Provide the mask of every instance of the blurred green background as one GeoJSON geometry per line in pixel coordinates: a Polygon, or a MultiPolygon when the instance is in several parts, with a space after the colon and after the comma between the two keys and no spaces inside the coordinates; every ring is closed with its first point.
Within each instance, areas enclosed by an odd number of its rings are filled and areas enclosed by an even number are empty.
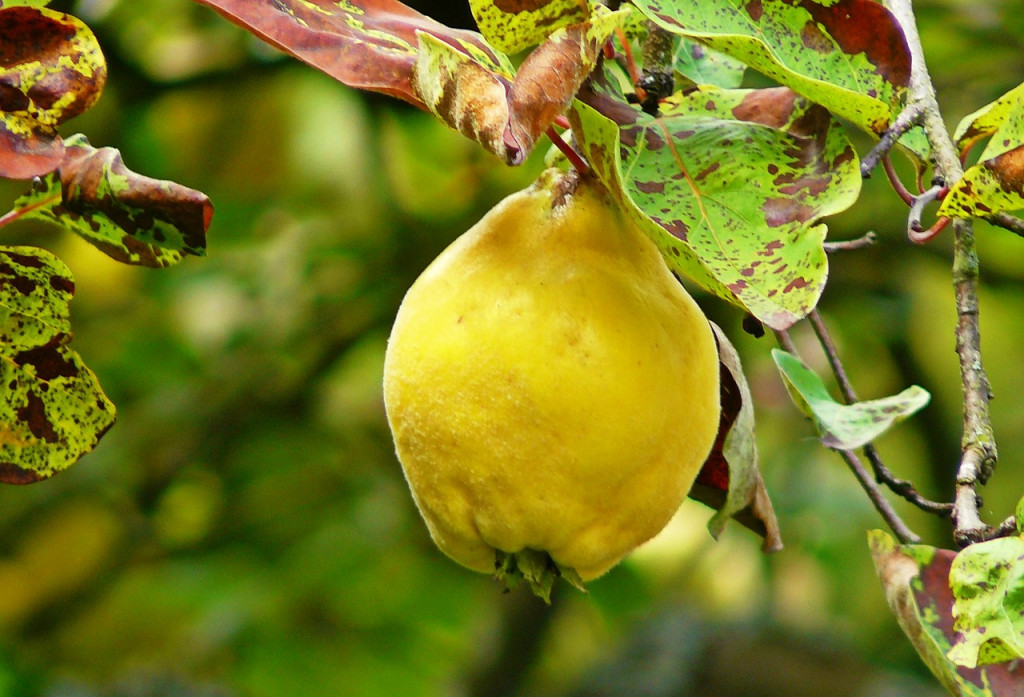
{"type": "MultiPolygon", "coordinates": [[[[124,267],[54,227],[23,223],[4,228],[4,244],[37,244],[57,252],[77,276],[74,343],[120,410],[118,423],[92,455],[49,482],[0,489],[0,697],[542,696],[547,697],[932,696],[941,694],[887,610],[866,549],[865,530],[883,525],[837,456],[823,450],[790,404],[768,354],[773,340],[744,335],[739,312],[707,297],[698,298],[740,347],[756,400],[762,468],[781,523],[786,550],[765,558],[752,534],[735,525],[716,544],[703,529],[711,511],[689,501],[665,533],[590,587],[588,596],[562,587],[550,607],[456,566],[434,548],[407,492],[387,431],[379,387],[387,331],[405,289],[438,252],[501,198],[531,181],[541,166],[539,153],[525,167],[510,170],[467,140],[399,102],[357,93],[269,49],[210,11],[184,0],[85,0],[53,3],[84,18],[98,34],[111,66],[108,86],[98,106],[64,129],[120,149],[129,168],[203,190],[217,206],[207,256],[162,272],[124,267]]],[[[878,231],[876,248],[832,257],[832,279],[822,303],[861,397],[881,397],[918,382],[934,394],[932,406],[878,443],[887,463],[932,498],[949,498],[960,433],[948,238],[918,249],[903,238],[906,210],[879,175],[867,182],[861,204],[830,222],[833,240],[878,231]]],[[[920,2],[919,21],[949,125],[1024,80],[1024,14],[1013,0],[920,2]]],[[[979,228],[984,280],[982,326],[1003,465],[984,494],[990,522],[1007,516],[1023,489],[1020,344],[1024,331],[1024,240],[983,225],[979,228]]],[[[948,524],[896,504],[929,544],[950,545],[948,524]]],[[[421,2],[415,6],[449,22],[467,22],[461,3],[421,2]]],[[[808,360],[824,372],[823,358],[804,327],[793,334],[808,360]]],[[[24,184],[0,183],[0,208],[7,209],[24,184]]]]}

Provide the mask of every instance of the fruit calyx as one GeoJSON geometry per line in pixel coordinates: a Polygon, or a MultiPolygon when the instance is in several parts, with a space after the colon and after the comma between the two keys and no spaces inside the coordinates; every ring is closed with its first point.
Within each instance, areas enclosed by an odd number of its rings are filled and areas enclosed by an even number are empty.
{"type": "Polygon", "coordinates": [[[561,577],[582,592],[587,592],[582,580],[573,568],[560,565],[552,559],[548,553],[527,548],[515,553],[497,551],[494,578],[504,585],[507,593],[525,580],[534,594],[549,604],[552,588],[557,579],[561,577]]]}

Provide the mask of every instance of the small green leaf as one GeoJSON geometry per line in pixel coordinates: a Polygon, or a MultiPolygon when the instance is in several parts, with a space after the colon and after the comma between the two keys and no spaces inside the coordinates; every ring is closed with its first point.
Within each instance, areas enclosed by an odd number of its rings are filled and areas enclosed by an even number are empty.
{"type": "Polygon", "coordinates": [[[106,79],[106,64],[95,36],[85,24],[70,15],[42,8],[36,3],[30,6],[8,4],[0,5],[0,37],[5,37],[0,49],[0,176],[15,179],[27,179],[53,171],[59,164],[63,155],[63,146],[57,134],[57,126],[91,107],[101,94],[106,79]]]}
{"type": "Polygon", "coordinates": [[[744,63],[728,55],[709,48],[691,39],[679,37],[674,54],[674,68],[680,75],[698,85],[710,85],[722,88],[738,88],[742,83],[746,68],[744,63]]]}
{"type": "Polygon", "coordinates": [[[863,128],[881,135],[891,122],[910,82],[910,53],[903,32],[890,12],[874,0],[832,0],[824,3],[811,0],[757,0],[749,3],[738,0],[700,0],[688,3],[671,0],[635,0],[637,7],[650,19],[667,30],[699,41],[704,45],[730,55],[863,128]]]}
{"type": "Polygon", "coordinates": [[[902,629],[925,663],[950,694],[956,697],[1014,697],[1020,694],[1020,687],[1024,679],[1024,662],[1019,661],[969,668],[954,664],[947,656],[957,637],[952,614],[954,599],[949,585],[950,571],[955,555],[952,551],[921,545],[899,545],[886,533],[874,529],[868,536],[871,553],[889,605],[902,629]]]}
{"type": "Polygon", "coordinates": [[[590,12],[587,0],[470,0],[471,11],[482,34],[489,43],[506,53],[515,53],[541,42],[556,29],[586,20],[590,12]]]}
{"type": "Polygon", "coordinates": [[[39,481],[67,468],[92,449],[113,423],[115,416],[114,406],[103,393],[95,376],[66,344],[70,339],[68,305],[74,290],[74,283],[66,266],[50,253],[31,247],[0,247],[0,382],[5,388],[0,399],[0,483],[24,484],[39,481]]]}
{"type": "Polygon", "coordinates": [[[596,87],[603,91],[582,96],[606,114],[613,115],[618,124],[579,101],[570,114],[575,139],[594,172],[632,218],[657,244],[670,267],[713,293],[743,307],[773,329],[785,329],[814,309],[827,277],[827,259],[822,245],[826,229],[817,220],[850,207],[860,193],[861,180],[856,153],[838,123],[824,110],[785,88],[762,90],[696,90],[664,101],[660,117],[649,117],[619,99],[615,86],[604,81],[596,87]]]}
{"type": "Polygon", "coordinates": [[[882,434],[895,424],[915,413],[926,405],[930,399],[929,393],[918,386],[909,387],[897,395],[877,400],[863,401],[848,405],[837,402],[829,394],[822,380],[795,357],[784,351],[774,348],[772,355],[795,403],[815,424],[823,444],[827,447],[846,450],[857,448],[870,442],[882,434]]]}
{"type": "Polygon", "coordinates": [[[955,663],[970,668],[1024,658],[1024,540],[1020,537],[1007,537],[974,544],[961,551],[952,562],[949,578],[955,600],[952,612],[955,622],[954,627],[960,636],[948,653],[949,659],[955,663]]]}
{"type": "Polygon", "coordinates": [[[15,200],[15,208],[24,211],[23,217],[48,220],[65,226],[113,258],[124,263],[154,267],[164,267],[177,263],[187,254],[201,256],[205,253],[206,235],[213,213],[212,205],[204,194],[172,182],[152,179],[133,172],[125,167],[117,150],[112,148],[93,149],[82,135],[66,139],[65,156],[58,170],[38,180],[31,191],[15,200]]]}
{"type": "Polygon", "coordinates": [[[1017,532],[1024,535],[1024,496],[1019,500],[1015,510],[1015,519],[1017,532]]]}

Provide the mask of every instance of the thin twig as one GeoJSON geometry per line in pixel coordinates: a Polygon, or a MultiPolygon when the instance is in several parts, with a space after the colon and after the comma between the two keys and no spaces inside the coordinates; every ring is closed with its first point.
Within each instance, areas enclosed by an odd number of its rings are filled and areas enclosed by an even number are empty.
{"type": "Polygon", "coordinates": [[[1024,237],[1024,220],[1006,213],[997,213],[986,217],[985,220],[991,224],[1003,228],[1024,237]]]}
{"type": "Polygon", "coordinates": [[[877,234],[873,231],[869,231],[860,237],[850,240],[831,242],[825,242],[823,246],[826,253],[830,254],[838,252],[859,250],[875,244],[877,240],[877,234]]]}
{"type": "Polygon", "coordinates": [[[913,104],[909,104],[893,122],[882,136],[879,141],[861,160],[861,176],[868,179],[881,158],[887,154],[899,139],[903,135],[919,122],[922,114],[919,108],[913,104]]]}
{"type": "Polygon", "coordinates": [[[945,188],[939,185],[935,185],[930,188],[918,196],[912,197],[910,210],[908,218],[907,230],[908,238],[914,240],[914,233],[919,233],[923,232],[921,224],[924,208],[938,199],[940,192],[945,188]]]}
{"type": "Polygon", "coordinates": [[[915,544],[920,542],[920,537],[909,528],[885,497],[881,490],[859,458],[853,451],[847,450],[836,450],[847,464],[869,497],[876,509],[902,544],[915,544]]]}
{"type": "MultiPolygon", "coordinates": [[[[997,452],[989,410],[990,390],[981,355],[978,306],[979,263],[971,221],[957,219],[954,223],[953,280],[957,314],[956,347],[960,367],[963,398],[963,421],[962,452],[956,479],[956,491],[953,514],[955,539],[960,544],[968,544],[991,530],[980,519],[977,487],[989,479],[997,460],[997,452]]],[[[931,146],[937,173],[949,186],[958,181],[963,173],[961,161],[944,123],[937,102],[932,81],[928,72],[912,6],[911,0],[891,0],[888,6],[901,24],[911,52],[912,70],[909,89],[910,103],[921,109],[923,126],[931,146]]]]}
{"type": "Polygon", "coordinates": [[[905,203],[912,206],[914,202],[914,197],[906,188],[897,174],[888,155],[888,153],[882,156],[883,168],[891,185],[896,192],[905,203]]]}
{"type": "MultiPolygon", "coordinates": [[[[884,463],[873,444],[864,445],[864,452],[872,466],[876,481],[883,484],[909,502],[925,511],[945,516],[951,514],[952,504],[931,501],[920,495],[909,481],[896,478],[884,463]]],[[[858,398],[843,366],[834,342],[819,312],[815,309],[808,315],[808,319],[820,343],[839,386],[844,399],[849,404],[857,402],[858,398]]]]}

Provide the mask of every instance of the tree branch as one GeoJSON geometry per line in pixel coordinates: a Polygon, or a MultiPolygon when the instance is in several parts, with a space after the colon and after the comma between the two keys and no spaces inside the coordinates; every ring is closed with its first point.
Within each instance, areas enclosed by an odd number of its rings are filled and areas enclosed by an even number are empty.
{"type": "Polygon", "coordinates": [[[922,115],[919,105],[909,104],[893,122],[882,136],[877,144],[862,158],[860,171],[863,178],[869,178],[881,159],[886,156],[902,135],[919,123],[922,115]]]}
{"type": "MultiPolygon", "coordinates": [[[[956,330],[956,351],[959,359],[963,397],[963,418],[962,453],[956,479],[956,498],[953,511],[954,537],[959,545],[968,544],[991,530],[980,519],[977,487],[988,479],[996,465],[997,453],[989,411],[990,390],[988,380],[982,363],[978,311],[978,295],[979,263],[971,221],[957,219],[954,223],[953,279],[958,320],[956,330]]],[[[888,6],[902,26],[912,55],[909,104],[921,110],[924,129],[931,145],[937,173],[949,186],[959,180],[963,173],[961,162],[941,116],[917,28],[911,0],[892,0],[888,6]]]]}
{"type": "Polygon", "coordinates": [[[868,247],[876,243],[877,239],[877,234],[873,231],[869,231],[860,237],[850,240],[823,243],[824,251],[828,254],[845,251],[852,251],[868,247]]]}
{"type": "MultiPolygon", "coordinates": [[[[922,510],[944,516],[950,514],[953,505],[946,503],[940,503],[929,500],[920,495],[909,481],[896,478],[883,462],[874,445],[870,443],[864,446],[864,453],[872,466],[876,481],[885,485],[895,493],[922,510]]],[[[826,355],[845,401],[851,405],[859,400],[841,362],[835,345],[819,312],[815,309],[807,317],[826,355]]]]}

